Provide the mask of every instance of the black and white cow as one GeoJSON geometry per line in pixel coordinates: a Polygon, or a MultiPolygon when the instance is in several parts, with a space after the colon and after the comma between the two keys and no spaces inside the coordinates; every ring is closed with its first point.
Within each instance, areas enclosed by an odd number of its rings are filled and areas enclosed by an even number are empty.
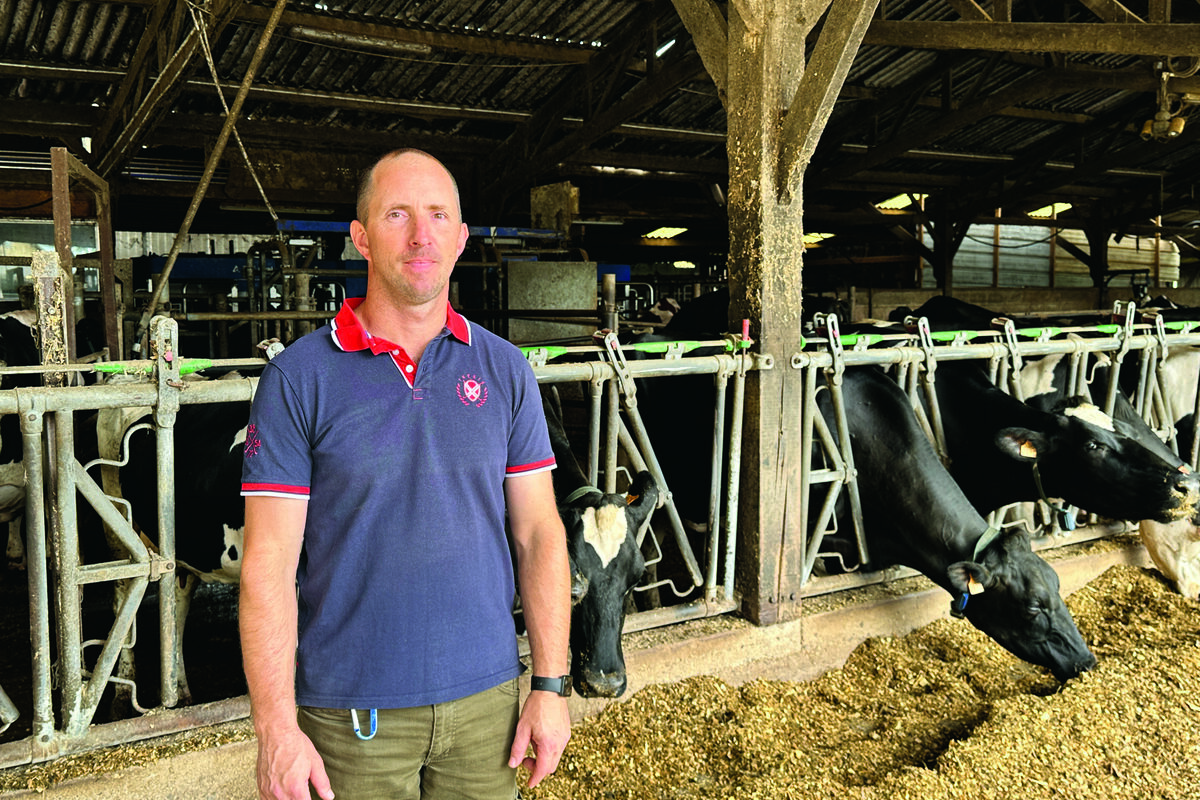
{"type": "MultiPolygon", "coordinates": [[[[1126,518],[1138,521],[1139,537],[1156,568],[1186,597],[1200,598],[1200,512],[1193,508],[1192,513],[1172,518],[1126,518]]],[[[1147,448],[1154,451],[1180,474],[1194,476],[1185,458],[1175,453],[1144,420],[1124,393],[1117,391],[1112,416],[1122,428],[1147,448]]],[[[1028,398],[1030,405],[1043,406],[1060,401],[1066,383],[1066,358],[1046,357],[1036,393],[1028,398]]],[[[1107,368],[1099,365],[1094,371],[1093,390],[1103,392],[1107,382],[1107,368]]],[[[1194,399],[1194,387],[1189,394],[1183,391],[1174,406],[1177,410],[1190,408],[1184,400],[1194,399]]],[[[1196,366],[1191,357],[1176,362],[1176,367],[1190,373],[1196,366]]]]}
{"type": "Polygon", "coordinates": [[[628,686],[621,638],[626,614],[626,597],[646,569],[639,543],[641,534],[658,502],[659,490],[649,471],[638,472],[626,494],[607,494],[590,485],[574,456],[559,413],[553,402],[545,402],[546,418],[557,466],[553,473],[556,501],[566,532],[573,575],[578,574],[587,587],[572,608],[571,640],[573,685],[581,695],[591,697],[619,697],[628,686]]]}
{"type": "MultiPolygon", "coordinates": [[[[921,427],[905,393],[877,367],[852,367],[844,372],[843,387],[846,414],[863,507],[865,534],[870,556],[869,569],[880,569],[900,563],[919,571],[952,594],[954,605],[971,623],[1019,658],[1047,668],[1064,682],[1096,664],[1059,593],[1059,579],[1052,567],[1032,551],[1028,535],[1022,531],[999,533],[989,527],[942,464],[921,427]]],[[[836,424],[828,391],[817,396],[822,415],[831,426],[836,424]]]]}
{"type": "MultiPolygon", "coordinates": [[[[1045,491],[1103,516],[1139,522],[1139,536],[1153,563],[1186,597],[1200,597],[1200,518],[1194,497],[1194,475],[1184,459],[1172,451],[1135,410],[1125,393],[1118,391],[1111,420],[1095,418],[1102,427],[1111,422],[1113,435],[1135,442],[1166,465],[1165,474],[1160,466],[1138,471],[1137,476],[1123,482],[1117,447],[1105,442],[1094,443],[1084,458],[1063,463],[1060,469],[1042,469],[1043,480],[1058,473],[1077,482],[1084,465],[1109,464],[1087,498],[1086,494],[1069,497],[1053,477],[1045,491]],[[1137,494],[1141,492],[1153,499],[1151,507],[1138,510],[1137,494]],[[1179,503],[1169,501],[1178,494],[1179,503]],[[1169,502],[1161,505],[1164,493],[1169,502]]],[[[1060,354],[1026,361],[1021,375],[1022,391],[1028,406],[1045,411],[1056,411],[1073,399],[1067,397],[1069,358],[1060,354]]],[[[1173,348],[1163,365],[1174,418],[1166,423],[1181,425],[1180,446],[1186,448],[1190,440],[1189,416],[1194,406],[1199,355],[1191,349],[1173,348]]],[[[931,327],[986,327],[997,313],[945,297],[932,299],[913,313],[929,317],[931,327]]],[[[1095,357],[1088,371],[1093,386],[1080,386],[1076,391],[1099,402],[1107,395],[1108,357],[1095,357]]],[[[1136,360],[1127,358],[1122,378],[1136,371],[1136,360]]],[[[1129,463],[1148,463],[1141,455],[1129,463]]],[[[939,369],[939,398],[944,371],[939,369]]]]}
{"type": "Polygon", "coordinates": [[[1192,516],[1200,499],[1200,476],[1179,472],[1178,465],[1147,446],[1137,431],[1127,421],[1111,419],[1092,404],[1077,398],[1056,398],[1046,411],[1022,402],[992,385],[979,362],[948,362],[939,366],[935,383],[950,462],[948,469],[977,510],[984,514],[1011,503],[1056,497],[1110,519],[1170,521],[1192,516]]]}

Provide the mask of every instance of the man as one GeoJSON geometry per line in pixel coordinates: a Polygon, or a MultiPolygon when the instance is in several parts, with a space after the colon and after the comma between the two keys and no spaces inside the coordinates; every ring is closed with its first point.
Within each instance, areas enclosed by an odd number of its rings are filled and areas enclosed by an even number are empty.
{"type": "Polygon", "coordinates": [[[243,657],[259,745],[258,786],[262,798],[308,798],[311,790],[323,798],[513,798],[515,767],[525,764],[533,786],[555,769],[571,732],[566,704],[570,605],[565,535],[554,501],[550,472],[554,463],[534,375],[516,347],[461,318],[448,304],[449,276],[468,238],[453,177],[438,160],[420,151],[403,150],[386,155],[365,175],[350,236],[369,264],[366,297],[347,301],[332,323],[294,343],[266,366],[256,394],[245,449],[246,532],[239,602],[243,657]],[[518,713],[516,678],[520,670],[511,615],[515,579],[503,524],[508,513],[536,684],[563,691],[534,690],[518,713]]]}

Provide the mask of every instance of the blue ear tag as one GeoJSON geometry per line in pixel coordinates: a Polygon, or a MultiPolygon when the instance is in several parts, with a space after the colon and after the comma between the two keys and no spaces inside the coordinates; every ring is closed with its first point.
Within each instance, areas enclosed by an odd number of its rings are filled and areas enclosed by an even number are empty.
{"type": "Polygon", "coordinates": [[[969,598],[969,594],[964,592],[957,598],[952,600],[950,606],[950,613],[952,617],[961,619],[965,617],[965,609],[969,598]]]}
{"type": "Polygon", "coordinates": [[[360,739],[366,741],[372,739],[375,735],[377,731],[377,709],[373,708],[369,710],[369,735],[363,735],[360,725],[356,709],[351,708],[350,711],[352,725],[355,735],[360,739]]]}
{"type": "Polygon", "coordinates": [[[1076,530],[1076,519],[1074,511],[1055,506],[1054,509],[1059,518],[1062,529],[1069,532],[1076,530]]]}

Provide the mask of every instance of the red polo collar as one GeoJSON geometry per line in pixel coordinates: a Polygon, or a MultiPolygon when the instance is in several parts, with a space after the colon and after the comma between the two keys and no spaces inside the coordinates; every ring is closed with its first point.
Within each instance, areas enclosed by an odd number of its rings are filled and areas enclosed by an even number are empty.
{"type": "MultiPolygon", "coordinates": [[[[375,355],[403,350],[399,345],[382,338],[372,336],[361,324],[354,310],[363,302],[364,298],[348,298],[332,321],[332,334],[335,344],[343,351],[350,352],[368,349],[375,355]]],[[[446,328],[453,337],[466,344],[471,344],[470,327],[466,320],[447,303],[446,310],[446,328]]]]}

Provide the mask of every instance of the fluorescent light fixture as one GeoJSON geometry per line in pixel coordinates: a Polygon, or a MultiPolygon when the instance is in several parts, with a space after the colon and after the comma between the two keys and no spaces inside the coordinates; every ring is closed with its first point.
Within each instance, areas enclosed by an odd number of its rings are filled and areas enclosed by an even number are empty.
{"type": "Polygon", "coordinates": [[[648,233],[644,234],[644,238],[661,239],[668,239],[673,238],[689,230],[684,227],[660,227],[648,233]]]}
{"type": "Polygon", "coordinates": [[[1033,211],[1028,212],[1028,216],[1035,218],[1050,218],[1064,212],[1072,207],[1072,203],[1060,202],[1056,202],[1033,211]]]}
{"type": "Polygon", "coordinates": [[[695,269],[696,265],[692,262],[688,261],[673,261],[673,267],[677,269],[695,269]]]}
{"type": "Polygon", "coordinates": [[[904,192],[875,204],[875,207],[880,210],[901,210],[906,208],[914,203],[918,203],[924,200],[928,196],[923,193],[910,193],[904,192]]]}
{"type": "Polygon", "coordinates": [[[655,55],[656,57],[660,58],[676,44],[676,39],[672,39],[662,45],[656,50],[655,55]]]}
{"type": "Polygon", "coordinates": [[[823,233],[818,232],[814,233],[804,233],[803,242],[806,245],[815,245],[836,235],[832,233],[823,233]]]}

